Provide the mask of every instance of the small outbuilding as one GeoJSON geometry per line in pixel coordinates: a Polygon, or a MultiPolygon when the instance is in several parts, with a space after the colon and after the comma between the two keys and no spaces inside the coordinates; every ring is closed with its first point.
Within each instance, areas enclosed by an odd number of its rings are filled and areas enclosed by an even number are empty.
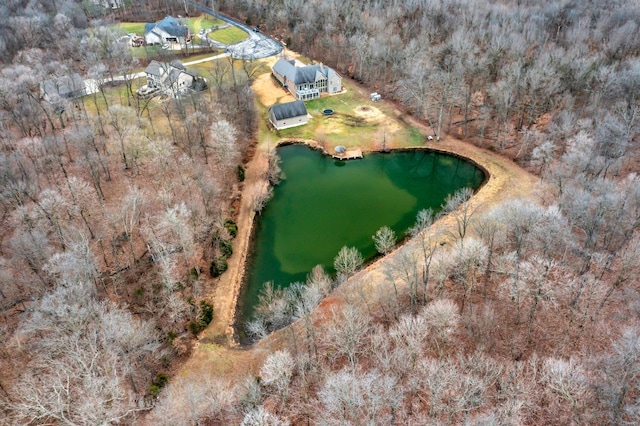
{"type": "Polygon", "coordinates": [[[298,99],[297,101],[281,104],[271,106],[268,111],[269,116],[269,120],[276,129],[280,130],[292,127],[303,125],[308,123],[308,114],[304,102],[298,99]]]}

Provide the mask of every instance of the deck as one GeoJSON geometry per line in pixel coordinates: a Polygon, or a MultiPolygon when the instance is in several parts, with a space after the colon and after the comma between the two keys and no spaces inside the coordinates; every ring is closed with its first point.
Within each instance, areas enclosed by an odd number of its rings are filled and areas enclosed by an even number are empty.
{"type": "Polygon", "coordinates": [[[363,157],[362,150],[358,148],[354,149],[348,150],[342,153],[333,153],[332,158],[339,160],[345,160],[362,159],[363,157]]]}

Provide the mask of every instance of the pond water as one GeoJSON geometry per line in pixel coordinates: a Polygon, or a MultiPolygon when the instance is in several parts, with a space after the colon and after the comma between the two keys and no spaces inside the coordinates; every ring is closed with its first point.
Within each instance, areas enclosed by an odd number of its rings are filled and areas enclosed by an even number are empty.
{"type": "Polygon", "coordinates": [[[248,319],[257,301],[260,290],[265,282],[272,281],[278,286],[286,286],[293,282],[304,281],[314,265],[322,264],[328,272],[333,273],[333,260],[342,246],[357,247],[367,260],[376,255],[372,236],[381,226],[390,226],[401,238],[414,223],[418,211],[427,208],[438,210],[447,196],[464,187],[478,188],[486,177],[480,169],[471,163],[455,156],[423,150],[394,151],[384,154],[374,153],[366,154],[364,159],[345,162],[336,160],[304,145],[288,145],[277,148],[285,178],[275,189],[273,197],[264,209],[256,224],[251,257],[248,267],[243,296],[240,302],[241,319],[248,319]]]}

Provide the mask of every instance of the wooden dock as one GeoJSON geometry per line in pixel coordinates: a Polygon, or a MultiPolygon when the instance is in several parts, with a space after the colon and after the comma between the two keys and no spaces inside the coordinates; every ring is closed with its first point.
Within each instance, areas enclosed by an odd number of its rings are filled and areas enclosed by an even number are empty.
{"type": "Polygon", "coordinates": [[[358,148],[355,149],[349,150],[348,150],[342,153],[333,153],[332,158],[339,160],[345,160],[362,159],[363,157],[362,150],[358,148]]]}

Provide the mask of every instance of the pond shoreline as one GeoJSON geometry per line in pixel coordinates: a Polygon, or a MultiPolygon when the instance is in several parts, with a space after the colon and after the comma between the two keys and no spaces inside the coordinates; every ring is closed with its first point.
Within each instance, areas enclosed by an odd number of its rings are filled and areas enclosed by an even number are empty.
{"type": "MultiPolygon", "coordinates": [[[[227,329],[233,329],[232,340],[234,346],[251,347],[251,342],[244,336],[243,325],[243,306],[249,283],[248,270],[251,266],[251,257],[255,249],[255,244],[257,221],[260,215],[255,213],[249,223],[249,230],[246,243],[240,244],[247,249],[237,254],[241,255],[240,269],[235,275],[237,282],[233,283],[235,298],[231,323],[227,329]]],[[[435,147],[424,146],[422,147],[408,147],[363,151],[369,154],[373,153],[386,155],[395,152],[405,152],[420,151],[444,155],[462,160],[476,167],[483,174],[482,183],[474,190],[474,194],[481,190],[484,185],[489,181],[490,175],[488,170],[476,161],[457,153],[435,147]]],[[[279,140],[273,149],[285,146],[296,145],[303,145],[313,150],[318,151],[328,158],[334,157],[317,141],[292,138],[279,140]]],[[[367,267],[382,258],[377,255],[367,261],[363,267],[367,267]]],[[[407,236],[399,240],[397,245],[399,249],[412,238],[407,236]]],[[[269,155],[258,149],[255,155],[269,155]]],[[[352,159],[340,161],[358,161],[358,159],[352,159]]]]}
{"type": "MultiPolygon", "coordinates": [[[[214,320],[202,333],[199,340],[177,374],[188,380],[201,381],[206,378],[225,380],[238,383],[248,375],[255,375],[267,356],[274,351],[291,348],[291,329],[298,329],[301,324],[295,323],[271,334],[264,339],[249,346],[239,346],[234,328],[235,314],[241,281],[237,279],[241,270],[246,264],[239,259],[248,255],[249,232],[253,227],[254,214],[245,208],[249,203],[246,190],[250,182],[256,182],[267,170],[268,149],[263,144],[256,147],[255,155],[249,160],[238,219],[239,232],[230,265],[235,271],[230,270],[225,274],[212,293],[215,311],[214,320]]],[[[518,198],[532,198],[538,178],[503,156],[451,137],[445,137],[440,142],[426,142],[425,147],[460,156],[477,164],[489,173],[486,181],[471,200],[472,207],[484,212],[502,201],[518,198]]],[[[315,318],[322,318],[330,308],[341,301],[344,294],[353,292],[361,297],[364,303],[372,303],[388,283],[383,272],[384,267],[395,260],[398,249],[389,255],[375,259],[362,270],[341,285],[310,314],[315,318]]],[[[455,231],[455,220],[450,215],[437,220],[437,225],[444,231],[455,231]]],[[[402,247],[412,248],[417,245],[416,237],[406,239],[402,247]]],[[[426,129],[425,125],[408,118],[417,128],[426,129]]]]}

